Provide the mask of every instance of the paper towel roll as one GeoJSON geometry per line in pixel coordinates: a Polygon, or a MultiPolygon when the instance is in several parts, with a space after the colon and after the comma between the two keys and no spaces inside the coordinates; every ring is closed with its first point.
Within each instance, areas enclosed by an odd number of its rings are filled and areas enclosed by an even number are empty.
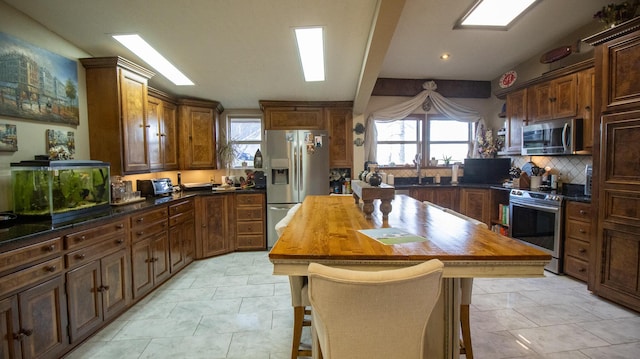
{"type": "Polygon", "coordinates": [[[453,184],[457,184],[458,182],[458,171],[459,165],[453,163],[452,168],[451,183],[453,184]]]}

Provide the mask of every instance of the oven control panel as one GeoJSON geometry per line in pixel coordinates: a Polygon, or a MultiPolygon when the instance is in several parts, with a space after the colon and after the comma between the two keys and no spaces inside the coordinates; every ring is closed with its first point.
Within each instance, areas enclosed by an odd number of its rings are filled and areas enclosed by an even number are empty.
{"type": "Polygon", "coordinates": [[[512,189],[510,193],[511,197],[523,199],[533,199],[546,201],[559,202],[563,201],[563,196],[555,193],[550,193],[536,192],[518,189],[512,189]]]}

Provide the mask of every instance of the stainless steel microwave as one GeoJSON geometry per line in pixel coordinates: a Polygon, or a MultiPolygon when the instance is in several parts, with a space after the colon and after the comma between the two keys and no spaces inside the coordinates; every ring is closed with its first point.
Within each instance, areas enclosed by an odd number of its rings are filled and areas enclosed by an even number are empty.
{"type": "Polygon", "coordinates": [[[571,155],[583,150],[583,119],[563,119],[561,120],[556,120],[540,122],[524,126],[522,132],[522,155],[571,155]]]}

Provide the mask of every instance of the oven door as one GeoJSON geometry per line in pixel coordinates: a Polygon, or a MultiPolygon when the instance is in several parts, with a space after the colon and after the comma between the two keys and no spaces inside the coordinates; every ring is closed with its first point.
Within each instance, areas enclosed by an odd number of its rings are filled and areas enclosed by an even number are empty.
{"type": "Polygon", "coordinates": [[[561,241],[562,229],[562,210],[561,206],[556,207],[536,204],[527,202],[522,202],[515,199],[510,199],[510,219],[509,233],[511,237],[533,247],[541,250],[552,255],[552,261],[544,268],[558,275],[561,271],[562,253],[561,241]]]}

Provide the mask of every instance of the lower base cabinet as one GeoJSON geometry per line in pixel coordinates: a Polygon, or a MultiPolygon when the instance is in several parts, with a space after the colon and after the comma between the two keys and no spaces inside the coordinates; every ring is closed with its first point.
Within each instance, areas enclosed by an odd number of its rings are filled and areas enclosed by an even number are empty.
{"type": "Polygon", "coordinates": [[[455,187],[444,188],[430,187],[422,187],[420,188],[412,188],[409,195],[413,198],[420,201],[428,201],[443,207],[458,211],[459,207],[459,188],[455,187]]]}
{"type": "Polygon", "coordinates": [[[226,253],[233,251],[233,239],[235,236],[233,225],[235,215],[231,209],[233,206],[233,201],[234,195],[230,194],[221,194],[223,195],[202,196],[197,199],[198,216],[196,226],[196,234],[197,238],[196,247],[196,259],[205,258],[226,253]]]}
{"type": "Polygon", "coordinates": [[[15,295],[0,301],[0,330],[2,334],[2,358],[20,358],[24,359],[41,358],[58,358],[67,349],[69,342],[67,331],[67,303],[63,276],[58,276],[15,295]]]}
{"type": "Polygon", "coordinates": [[[132,246],[132,256],[133,298],[137,299],[148,293],[156,286],[169,278],[170,274],[169,246],[167,232],[163,231],[158,234],[135,243],[132,246]]]}
{"type": "Polygon", "coordinates": [[[67,281],[69,316],[69,330],[72,343],[84,338],[101,326],[104,321],[109,320],[126,309],[130,302],[130,290],[129,279],[130,275],[129,264],[130,260],[127,249],[123,249],[108,255],[97,261],[92,262],[67,272],[67,281]]]}

